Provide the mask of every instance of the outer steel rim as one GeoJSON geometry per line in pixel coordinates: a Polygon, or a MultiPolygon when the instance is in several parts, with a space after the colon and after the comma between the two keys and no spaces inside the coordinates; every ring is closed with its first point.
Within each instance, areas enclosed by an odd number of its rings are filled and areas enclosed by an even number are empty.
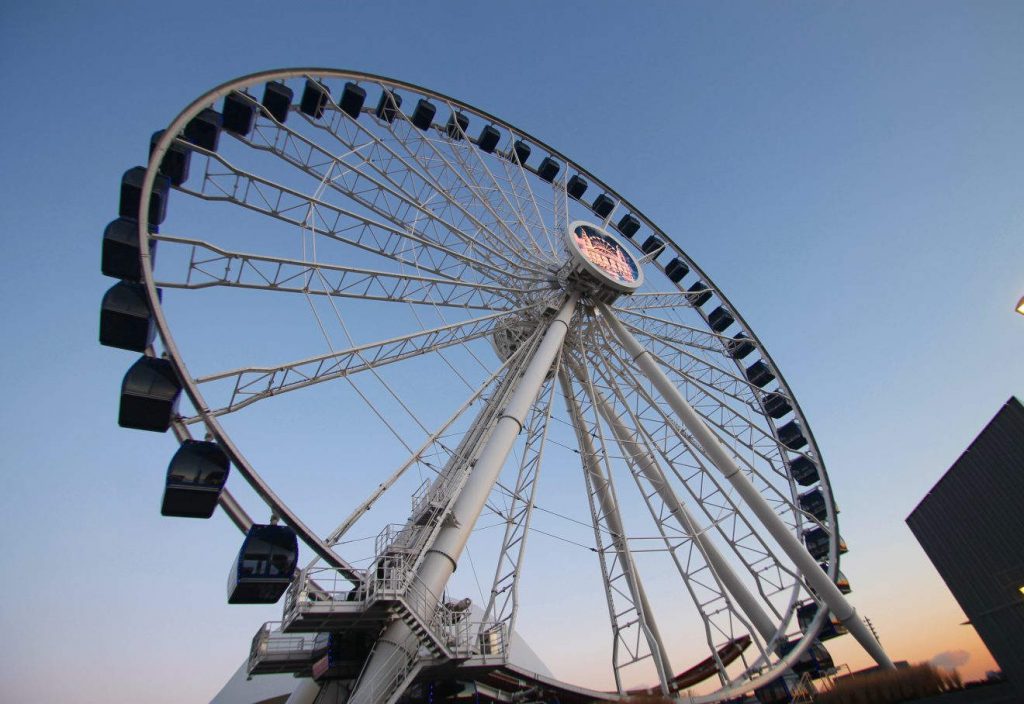
{"type": "MultiPolygon", "coordinates": [[[[295,515],[261,478],[214,416],[185,364],[172,335],[157,293],[148,243],[150,238],[148,223],[149,204],[158,169],[169,147],[191,119],[229,93],[258,83],[307,77],[370,81],[437,99],[502,127],[512,135],[542,149],[565,164],[566,176],[572,169],[612,196],[666,244],[666,248],[703,281],[735,319],[736,323],[755,345],[756,349],[775,376],[780,388],[792,404],[794,417],[799,420],[808,443],[805,452],[786,450],[792,453],[806,456],[815,464],[826,503],[827,523],[831,527],[827,574],[834,580],[839,573],[839,529],[830,483],[816,441],[800,407],[777,365],[739,312],[699,266],[672,238],[659,228],[632,203],[591,172],[545,142],[487,112],[439,92],[410,83],[368,73],[324,68],[295,68],[258,72],[224,83],[196,99],[173,120],[152,150],[142,187],[139,215],[140,256],[144,281],[157,330],[166,355],[175,367],[184,390],[209,431],[225,450],[235,465],[253,488],[274,512],[295,529],[304,542],[324,561],[358,581],[360,574],[341,558],[295,515]]],[[[768,683],[777,677],[804,653],[823,626],[828,610],[820,609],[799,643],[786,657],[777,662],[772,672],[757,680],[758,684],[768,683]]],[[[747,681],[692,701],[714,701],[750,689],[751,684],[747,681]]],[[[783,633],[794,613],[799,589],[795,589],[778,632],[783,633]]],[[[762,417],[767,418],[780,448],[785,447],[778,438],[776,424],[765,411],[761,395],[756,393],[762,417]]],[[[798,490],[791,475],[789,481],[794,501],[798,490]]],[[[700,307],[695,308],[707,324],[707,313],[700,307]]],[[[742,375],[744,367],[738,358],[735,363],[742,375]]],[[[674,284],[681,293],[684,289],[681,284],[674,284]]]]}

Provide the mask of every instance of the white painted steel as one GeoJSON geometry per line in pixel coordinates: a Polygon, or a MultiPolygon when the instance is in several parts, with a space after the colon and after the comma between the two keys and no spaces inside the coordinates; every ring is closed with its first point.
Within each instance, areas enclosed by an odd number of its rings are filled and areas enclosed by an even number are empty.
{"type": "Polygon", "coordinates": [[[669,404],[696,439],[704,453],[731,484],[777,543],[803,574],[804,578],[833,613],[880,666],[892,669],[894,665],[877,640],[833,582],[751,483],[747,479],[716,436],[712,433],[647,351],[615,316],[607,305],[599,304],[603,319],[610,327],[619,341],[669,404]]]}
{"type": "MultiPolygon", "coordinates": [[[[539,395],[542,386],[560,351],[580,295],[574,292],[569,294],[556,315],[550,322],[542,340],[493,430],[470,475],[453,505],[450,516],[427,551],[414,579],[426,590],[426,612],[433,613],[448,580],[457,568],[458,560],[487,501],[516,438],[523,428],[527,414],[539,395]]],[[[386,680],[396,674],[389,670],[402,661],[401,650],[411,631],[403,621],[395,620],[385,629],[367,663],[351,696],[350,704],[376,704],[369,696],[375,683],[386,680]]],[[[410,659],[416,657],[414,652],[407,654],[410,659]]]]}
{"type": "Polygon", "coordinates": [[[598,393],[597,402],[599,410],[612,429],[620,448],[629,453],[677,520],[686,534],[694,540],[716,576],[747,617],[755,625],[767,646],[777,634],[777,626],[744,584],[704,529],[700,527],[672,488],[657,462],[646,450],[643,444],[612,410],[606,400],[598,393]]]}
{"type": "MultiPolygon", "coordinates": [[[[613,487],[603,471],[591,436],[583,421],[582,414],[565,373],[560,371],[559,380],[580,447],[582,466],[589,479],[589,483],[597,497],[611,536],[612,543],[626,577],[627,584],[656,665],[663,694],[668,694],[668,681],[674,673],[640,576],[626,539],[627,534],[619,510],[613,487]]],[[[612,590],[607,575],[603,573],[606,593],[612,590]]],[[[616,680],[620,693],[623,689],[618,670],[616,674],[616,680]]],[[[596,514],[593,518],[596,532],[600,530],[596,514]]],[[[614,611],[614,606],[610,603],[610,611],[614,611]]]]}
{"type": "MultiPolygon", "coordinates": [[[[393,126],[376,119],[365,106],[363,120],[349,119],[332,100],[322,122],[293,109],[287,127],[264,112],[251,136],[234,138],[320,183],[312,196],[234,167],[220,155],[192,145],[192,151],[218,167],[213,174],[208,166],[201,189],[185,184],[176,191],[202,200],[226,201],[293,226],[305,227],[301,218],[292,217],[304,207],[342,215],[361,224],[356,232],[342,228],[314,230],[310,234],[386,258],[405,273],[381,272],[326,264],[277,257],[212,249],[223,261],[236,260],[255,271],[271,272],[270,266],[290,267],[313,282],[300,293],[333,297],[345,295],[342,285],[329,285],[327,276],[369,276],[375,286],[391,286],[385,294],[358,293],[360,299],[447,306],[469,300],[488,310],[537,309],[554,304],[565,279],[554,280],[564,254],[553,243],[541,207],[553,207],[555,233],[566,228],[570,205],[564,186],[571,170],[585,176],[594,190],[604,189],[615,205],[600,225],[609,230],[621,210],[632,213],[665,242],[662,249],[683,260],[702,281],[709,281],[692,260],[637,209],[600,180],[550,146],[475,108],[419,86],[361,73],[315,69],[294,69],[250,75],[223,85],[196,100],[175,119],[153,149],[143,186],[140,213],[147,213],[157,165],[189,119],[219,98],[268,80],[323,78],[360,81],[414,92],[497,125],[514,139],[521,138],[562,161],[565,171],[553,184],[554,202],[543,204],[529,184],[537,172],[507,155],[490,161],[465,134],[444,146],[445,135],[435,125],[426,130],[412,129],[402,116],[393,126]],[[443,227],[453,238],[432,239],[428,224],[443,227]],[[332,193],[352,201],[339,207],[328,201],[332,193]],[[387,164],[368,155],[373,148],[387,155],[387,164]],[[297,127],[322,129],[309,139],[297,127]],[[253,194],[279,199],[262,204],[253,194]],[[447,206],[439,209],[429,203],[437,198],[447,206]],[[228,196],[234,178],[234,195],[228,196]]],[[[232,461],[274,513],[282,517],[317,554],[355,583],[363,577],[331,549],[356,513],[326,540],[320,539],[273,493],[222,429],[216,418],[263,398],[366,370],[375,377],[378,366],[426,354],[444,357],[444,349],[490,333],[482,318],[445,325],[446,337],[420,322],[422,329],[400,341],[415,348],[394,354],[380,351],[396,339],[376,343],[373,354],[363,345],[274,367],[252,367],[195,379],[190,376],[165,320],[146,241],[165,240],[196,241],[149,233],[142,217],[139,226],[140,254],[148,295],[166,355],[173,361],[198,415],[176,420],[175,426],[202,422],[227,451],[232,461]],[[228,405],[210,405],[203,397],[198,385],[234,375],[235,389],[228,405]],[[285,383],[285,375],[296,372],[302,381],[285,383]],[[274,372],[281,373],[280,385],[274,383],[274,372]]],[[[498,448],[517,424],[520,429],[532,399],[518,416],[507,410],[495,427],[473,442],[475,453],[486,447],[455,505],[458,525],[440,527],[433,549],[422,560],[419,585],[434,584],[427,593],[439,595],[496,480],[501,463],[481,474],[480,462],[494,463],[498,448]]],[[[684,343],[703,352],[704,358],[692,357],[728,381],[708,390],[729,397],[725,384],[748,391],[742,400],[757,411],[758,396],[740,376],[710,364],[706,356],[720,353],[725,337],[690,328],[702,341],[684,343]]],[[[683,292],[643,292],[619,302],[650,322],[643,310],[688,306],[683,292]]],[[[232,279],[226,275],[208,277],[206,284],[288,291],[276,274],[262,276],[270,282],[252,286],[252,280],[232,279]]],[[[835,537],[837,532],[828,483],[819,459],[815,459],[829,506],[827,523],[832,536],[829,575],[836,571],[835,537]]],[[[252,521],[227,492],[220,504],[242,530],[252,521]]],[[[658,636],[656,665],[662,686],[672,671],[658,636]]],[[[370,506],[409,465],[392,474],[357,510],[370,506]]],[[[578,326],[572,333],[579,350],[596,341],[578,326]]],[[[613,426],[619,446],[633,454],[635,444],[613,426]]],[[[636,599],[649,614],[642,582],[636,576],[636,599]]],[[[663,274],[652,262],[660,251],[639,259],[654,274],[663,274]]],[[[801,566],[809,579],[824,574],[814,562],[812,568],[801,566]]],[[[563,339],[572,313],[559,325],[551,324],[563,339]]],[[[760,345],[738,314],[734,316],[756,345],[760,345]]],[[[617,506],[604,512],[621,526],[617,506]]],[[[724,296],[708,283],[708,287],[734,313],[724,296]]],[[[761,620],[756,627],[763,637],[769,625],[761,620]]],[[[818,455],[808,430],[811,458],[818,455]]],[[[385,651],[390,641],[384,639],[375,650],[385,651]]],[[[657,634],[657,625],[651,617],[649,630],[657,634]]],[[[540,385],[551,366],[542,367],[540,385]]],[[[445,427],[428,437],[427,447],[445,427]]],[[[772,672],[780,671],[783,663],[773,663],[772,672]]],[[[409,644],[406,636],[390,642],[409,644]]],[[[402,658],[412,650],[406,644],[402,658]]],[[[376,412],[371,399],[363,399],[376,412]]]]}

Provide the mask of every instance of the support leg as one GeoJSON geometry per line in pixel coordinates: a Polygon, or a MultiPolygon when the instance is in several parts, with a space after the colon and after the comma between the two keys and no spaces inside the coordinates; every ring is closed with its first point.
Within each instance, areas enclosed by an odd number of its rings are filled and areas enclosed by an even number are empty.
{"type": "MultiPolygon", "coordinates": [[[[544,381],[560,351],[579,297],[579,293],[571,293],[549,324],[542,340],[499,419],[462,490],[452,507],[449,525],[441,529],[432,545],[428,548],[415,578],[414,588],[423,589],[427,597],[424,616],[434,610],[449,579],[457,567],[457,562],[518,435],[522,429],[531,406],[535,403],[544,381]]],[[[399,645],[409,641],[410,629],[401,621],[394,621],[386,628],[365,667],[350,701],[354,704],[376,704],[374,691],[380,692],[376,685],[400,675],[411,659],[416,657],[415,649],[410,653],[399,645]]]]}
{"type": "Polygon", "coordinates": [[[894,665],[877,640],[833,582],[741,471],[714,434],[709,429],[649,353],[617,319],[607,305],[600,304],[602,317],[612,330],[616,337],[694,437],[704,453],[732,485],[782,549],[802,573],[804,578],[825,604],[880,666],[891,669],[894,665]]]}

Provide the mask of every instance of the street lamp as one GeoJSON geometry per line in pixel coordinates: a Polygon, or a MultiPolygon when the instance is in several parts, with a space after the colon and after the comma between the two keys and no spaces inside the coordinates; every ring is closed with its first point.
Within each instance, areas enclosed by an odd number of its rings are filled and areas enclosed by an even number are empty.
{"type": "Polygon", "coordinates": [[[1024,315],[1024,297],[1023,295],[1016,305],[1016,312],[1020,313],[1020,314],[1024,315]]]}

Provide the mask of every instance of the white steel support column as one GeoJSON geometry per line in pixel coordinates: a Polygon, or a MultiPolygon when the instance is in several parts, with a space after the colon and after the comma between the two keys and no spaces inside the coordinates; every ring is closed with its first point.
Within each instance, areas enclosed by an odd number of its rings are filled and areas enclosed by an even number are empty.
{"type": "MultiPolygon", "coordinates": [[[[435,608],[482,511],[517,437],[523,428],[528,412],[538,397],[547,376],[560,351],[579,298],[578,292],[571,292],[548,326],[543,338],[523,374],[452,508],[450,516],[424,556],[416,575],[412,589],[425,589],[427,620],[435,608]]],[[[379,639],[360,677],[357,689],[350,700],[351,704],[375,704],[375,683],[399,676],[398,663],[417,657],[415,651],[401,654],[401,643],[408,641],[411,630],[402,621],[396,620],[389,625],[379,639]]]]}
{"type": "Polygon", "coordinates": [[[649,482],[654,486],[659,496],[688,535],[693,538],[707,562],[722,584],[761,635],[767,646],[777,631],[776,625],[747,588],[707,534],[699,526],[669,484],[661,468],[635,435],[614,412],[604,397],[598,393],[596,400],[601,413],[611,427],[619,445],[628,452],[649,482]]]}
{"type": "Polygon", "coordinates": [[[884,668],[893,669],[894,665],[877,640],[826,573],[741,471],[713,432],[708,428],[650,354],[617,319],[607,305],[599,304],[603,319],[610,327],[619,341],[695,438],[704,453],[731,484],[783,550],[801,572],[809,586],[877,663],[884,668]]]}
{"type": "Polygon", "coordinates": [[[633,600],[637,607],[658,672],[663,694],[668,694],[668,683],[674,675],[666,650],[654,619],[651,607],[626,540],[626,534],[614,493],[597,460],[597,454],[590,434],[583,422],[581,411],[572,390],[571,385],[564,371],[559,373],[559,379],[572,421],[576,429],[584,471],[590,476],[591,482],[612,535],[612,542],[624,571],[633,600]]]}

